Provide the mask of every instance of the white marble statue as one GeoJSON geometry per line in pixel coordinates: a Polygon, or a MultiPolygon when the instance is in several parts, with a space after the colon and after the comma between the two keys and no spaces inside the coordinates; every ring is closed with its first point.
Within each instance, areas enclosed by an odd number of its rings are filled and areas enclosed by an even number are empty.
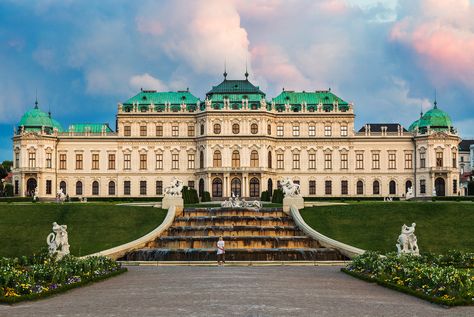
{"type": "Polygon", "coordinates": [[[63,203],[66,199],[66,193],[65,195],[62,188],[59,188],[59,192],[58,190],[56,198],[58,203],[63,203]]]}
{"type": "Polygon", "coordinates": [[[34,192],[33,196],[33,200],[36,201],[38,200],[39,192],[38,186],[37,188],[36,186],[34,192]]]}
{"type": "Polygon", "coordinates": [[[402,254],[406,254],[419,255],[419,251],[417,243],[417,239],[414,233],[416,224],[413,222],[411,226],[403,225],[401,231],[401,233],[398,238],[396,246],[398,251],[398,255],[402,254]]]}
{"type": "Polygon", "coordinates": [[[280,184],[282,189],[284,193],[284,197],[299,197],[301,196],[300,189],[300,185],[293,182],[291,178],[287,177],[280,180],[280,184]]]}
{"type": "Polygon", "coordinates": [[[432,194],[433,197],[436,197],[437,195],[436,189],[433,189],[432,194]]]}
{"type": "Polygon", "coordinates": [[[262,206],[261,202],[256,200],[255,201],[249,202],[245,201],[245,199],[240,199],[240,197],[233,192],[232,192],[231,196],[228,200],[224,201],[221,203],[221,207],[228,208],[261,208],[262,206]]]}
{"type": "Polygon", "coordinates": [[[57,259],[60,259],[66,255],[70,253],[69,248],[68,238],[67,227],[66,225],[59,225],[55,222],[53,222],[53,226],[52,228],[53,232],[48,235],[46,241],[48,245],[49,254],[52,255],[56,254],[57,259]]]}
{"type": "Polygon", "coordinates": [[[408,200],[414,198],[413,187],[409,187],[406,193],[406,200],[408,200]]]}
{"type": "Polygon", "coordinates": [[[164,188],[164,196],[178,197],[182,197],[183,182],[175,177],[174,176],[171,182],[170,181],[170,186],[164,188]]]}

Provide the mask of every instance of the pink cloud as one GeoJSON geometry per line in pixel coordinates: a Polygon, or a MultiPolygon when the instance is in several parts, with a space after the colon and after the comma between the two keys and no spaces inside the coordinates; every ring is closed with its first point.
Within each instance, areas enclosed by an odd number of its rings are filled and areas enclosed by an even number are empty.
{"type": "Polygon", "coordinates": [[[141,33],[155,35],[161,35],[163,34],[165,30],[163,26],[159,21],[149,19],[145,19],[142,17],[136,18],[136,22],[137,30],[141,33]]]}

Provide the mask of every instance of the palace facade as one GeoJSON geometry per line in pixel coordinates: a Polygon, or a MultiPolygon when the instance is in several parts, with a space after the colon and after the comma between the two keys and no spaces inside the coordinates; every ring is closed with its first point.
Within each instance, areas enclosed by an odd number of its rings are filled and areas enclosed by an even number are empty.
{"type": "Polygon", "coordinates": [[[197,189],[200,195],[208,190],[213,198],[229,197],[233,192],[243,197],[259,197],[262,191],[272,192],[278,185],[278,179],[288,176],[300,184],[303,196],[384,196],[403,197],[411,186],[416,197],[458,195],[459,171],[457,164],[459,137],[448,115],[435,105],[407,129],[396,123],[366,124],[357,131],[354,125],[354,105],[343,100],[330,90],[318,91],[283,91],[271,100],[248,80],[248,73],[243,80],[229,80],[224,73],[224,80],[208,92],[203,102],[188,91],[162,92],[143,90],[125,102],[118,104],[115,132],[106,124],[72,124],[65,130],[47,113],[40,110],[37,104],[22,117],[13,136],[13,153],[14,157],[13,180],[15,194],[21,196],[31,195],[37,187],[39,197],[54,198],[60,188],[71,197],[160,196],[173,177],[183,180],[186,185],[197,189]]]}

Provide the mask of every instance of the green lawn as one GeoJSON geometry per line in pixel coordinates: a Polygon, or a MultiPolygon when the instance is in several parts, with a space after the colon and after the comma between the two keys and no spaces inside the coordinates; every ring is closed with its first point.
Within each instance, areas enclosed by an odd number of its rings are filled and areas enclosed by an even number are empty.
{"type": "Polygon", "coordinates": [[[68,203],[60,205],[52,203],[43,203],[20,205],[1,203],[0,209],[0,257],[11,257],[31,254],[47,246],[46,237],[51,231],[53,221],[59,224],[66,224],[68,228],[70,249],[73,255],[80,256],[107,249],[133,240],[142,236],[157,227],[163,221],[167,211],[151,207],[121,206],[104,203],[94,203],[82,204],[68,203]]]}
{"type": "Polygon", "coordinates": [[[367,203],[361,202],[342,206],[330,206],[305,208],[301,212],[304,220],[313,228],[326,236],[363,249],[386,252],[391,251],[396,251],[395,245],[403,224],[411,225],[414,221],[416,225],[415,233],[418,239],[418,245],[421,252],[429,251],[439,253],[454,249],[465,251],[474,251],[474,204],[458,202],[415,202],[367,203]]]}

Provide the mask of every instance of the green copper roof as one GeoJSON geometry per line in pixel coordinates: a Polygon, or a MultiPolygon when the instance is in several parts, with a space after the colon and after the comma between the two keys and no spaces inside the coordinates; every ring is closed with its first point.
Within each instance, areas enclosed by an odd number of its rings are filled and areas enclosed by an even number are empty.
{"type": "Polygon", "coordinates": [[[418,128],[425,128],[429,127],[433,129],[448,129],[452,127],[452,121],[449,115],[445,112],[439,109],[435,103],[434,107],[430,110],[426,112],[418,122],[418,128]]]}
{"type": "Polygon", "coordinates": [[[279,95],[271,100],[278,104],[289,104],[291,105],[296,104],[300,104],[304,102],[308,105],[315,105],[321,103],[324,105],[332,105],[334,101],[338,102],[339,106],[347,106],[348,103],[332,93],[331,91],[300,92],[290,91],[284,91],[279,95]]]}
{"type": "Polygon", "coordinates": [[[152,103],[156,105],[161,104],[169,103],[174,104],[183,104],[181,103],[190,104],[196,104],[200,100],[188,91],[168,92],[164,92],[148,91],[144,90],[139,93],[133,97],[124,102],[123,105],[130,105],[134,103],[138,103],[141,105],[149,105],[152,103]]]}
{"type": "Polygon", "coordinates": [[[83,124],[71,124],[69,127],[68,131],[71,132],[83,133],[87,132],[94,133],[102,133],[104,128],[105,133],[106,132],[113,132],[112,130],[107,123],[87,123],[83,124]]]}
{"type": "Polygon", "coordinates": [[[415,130],[418,127],[420,119],[415,121],[410,125],[410,128],[409,126],[408,131],[412,131],[411,132],[415,130]]]}
{"type": "Polygon", "coordinates": [[[260,90],[258,86],[253,85],[248,79],[242,80],[231,80],[223,79],[225,80],[218,85],[213,87],[206,95],[209,99],[213,95],[218,94],[229,95],[233,94],[244,95],[249,95],[254,94],[265,97],[265,93],[260,90]]]}
{"type": "Polygon", "coordinates": [[[261,99],[264,98],[264,95],[258,94],[214,94],[209,96],[209,99],[215,102],[223,101],[225,98],[229,99],[230,103],[237,102],[241,103],[243,99],[247,99],[250,102],[260,102],[261,99]]]}
{"type": "Polygon", "coordinates": [[[53,128],[57,128],[60,133],[63,130],[60,124],[55,120],[51,118],[50,114],[46,113],[39,109],[37,101],[35,103],[35,107],[29,110],[23,115],[18,124],[19,127],[23,127],[25,131],[36,131],[36,132],[40,131],[43,126],[47,132],[52,132],[53,128]]]}

